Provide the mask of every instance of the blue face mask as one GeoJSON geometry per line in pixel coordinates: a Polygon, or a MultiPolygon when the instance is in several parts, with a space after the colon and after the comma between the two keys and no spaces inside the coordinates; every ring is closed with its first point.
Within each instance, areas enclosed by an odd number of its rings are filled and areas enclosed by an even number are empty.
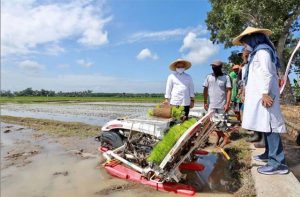
{"type": "Polygon", "coordinates": [[[182,74],[185,70],[185,68],[176,68],[176,72],[179,72],[177,73],[182,74]]]}

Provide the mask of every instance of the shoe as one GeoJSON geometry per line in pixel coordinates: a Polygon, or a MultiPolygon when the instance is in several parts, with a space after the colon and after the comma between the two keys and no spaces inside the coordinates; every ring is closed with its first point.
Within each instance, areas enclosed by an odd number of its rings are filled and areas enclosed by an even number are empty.
{"type": "Polygon", "coordinates": [[[253,136],[252,137],[247,139],[246,141],[249,142],[256,142],[261,140],[261,138],[262,138],[260,133],[258,132],[254,132],[253,136]]]}
{"type": "Polygon", "coordinates": [[[256,161],[267,162],[268,160],[268,156],[267,156],[263,154],[259,155],[253,156],[253,159],[256,161]]]}
{"type": "Polygon", "coordinates": [[[262,166],[257,168],[258,173],[267,175],[282,174],[287,174],[289,171],[287,166],[285,165],[280,165],[280,166],[276,168],[267,164],[268,165],[262,166]]]}

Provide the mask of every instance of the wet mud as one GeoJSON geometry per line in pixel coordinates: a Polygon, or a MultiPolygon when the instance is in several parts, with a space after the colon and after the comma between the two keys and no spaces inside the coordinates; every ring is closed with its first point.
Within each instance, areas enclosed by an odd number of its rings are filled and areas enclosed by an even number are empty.
{"type": "MultiPolygon", "coordinates": [[[[56,196],[54,197],[67,196],[129,196],[149,196],[153,197],[158,196],[178,196],[171,193],[157,191],[149,187],[136,183],[134,183],[112,177],[106,172],[101,164],[104,160],[101,155],[97,153],[97,142],[91,143],[91,141],[85,139],[67,138],[53,138],[21,126],[1,123],[1,196],[40,196],[56,196]],[[10,133],[3,133],[7,129],[11,129],[10,133]]],[[[200,192],[195,196],[201,196],[205,194],[205,196],[232,196],[231,194],[222,192],[214,193],[210,192],[206,193],[200,192]]]]}

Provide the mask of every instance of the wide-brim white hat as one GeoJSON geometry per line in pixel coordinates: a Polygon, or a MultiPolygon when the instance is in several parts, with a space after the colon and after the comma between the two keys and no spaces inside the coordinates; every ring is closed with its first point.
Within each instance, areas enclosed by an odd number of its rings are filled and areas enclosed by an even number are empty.
{"type": "Polygon", "coordinates": [[[253,33],[262,33],[268,36],[272,34],[273,33],[272,31],[268,29],[264,29],[251,27],[247,27],[241,34],[233,39],[232,43],[235,45],[242,45],[241,41],[240,43],[241,38],[245,36],[246,35],[251,35],[253,33]]]}
{"type": "Polygon", "coordinates": [[[178,59],[174,61],[169,65],[169,68],[173,71],[177,70],[176,69],[176,64],[179,63],[183,63],[185,67],[184,66],[185,70],[189,69],[192,65],[191,62],[188,61],[183,59],[178,59]]]}

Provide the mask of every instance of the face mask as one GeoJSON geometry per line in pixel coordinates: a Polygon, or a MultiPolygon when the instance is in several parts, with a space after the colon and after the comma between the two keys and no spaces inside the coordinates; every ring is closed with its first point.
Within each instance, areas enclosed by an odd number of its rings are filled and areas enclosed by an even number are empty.
{"type": "Polygon", "coordinates": [[[223,67],[219,66],[217,67],[212,67],[213,71],[213,72],[216,77],[221,76],[223,75],[222,68],[223,67]]]}
{"type": "Polygon", "coordinates": [[[176,68],[176,71],[180,74],[181,74],[186,70],[183,68],[176,68]]]}

